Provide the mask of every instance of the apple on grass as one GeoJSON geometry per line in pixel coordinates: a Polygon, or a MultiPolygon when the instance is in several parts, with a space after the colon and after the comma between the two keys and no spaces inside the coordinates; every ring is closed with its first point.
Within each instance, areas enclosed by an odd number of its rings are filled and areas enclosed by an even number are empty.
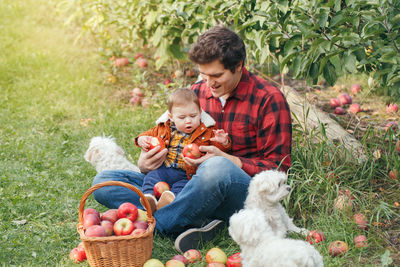
{"type": "Polygon", "coordinates": [[[110,209],[101,214],[101,220],[106,220],[111,222],[114,223],[118,220],[118,209],[110,209]]]}
{"type": "Polygon", "coordinates": [[[307,241],[311,244],[318,243],[324,240],[325,240],[325,236],[323,232],[321,231],[314,230],[310,231],[306,238],[306,242],[307,241]]]}
{"type": "Polygon", "coordinates": [[[208,263],[206,267],[225,267],[225,264],[218,262],[212,262],[208,263]]]}
{"type": "Polygon", "coordinates": [[[345,112],[343,108],[341,107],[336,107],[334,111],[334,114],[339,115],[343,115],[345,112]]]}
{"type": "Polygon", "coordinates": [[[242,267],[242,259],[240,253],[241,252],[238,252],[228,257],[226,265],[226,267],[242,267]]]}
{"type": "Polygon", "coordinates": [[[387,113],[397,113],[398,111],[398,106],[399,105],[390,103],[387,107],[386,105],[386,109],[387,113]]]}
{"type": "Polygon", "coordinates": [[[361,112],[361,108],[359,104],[358,103],[355,103],[351,104],[349,108],[349,112],[355,114],[359,112],[361,112]]]}
{"type": "Polygon", "coordinates": [[[113,222],[106,220],[102,220],[104,221],[101,221],[100,225],[105,229],[106,235],[106,236],[110,236],[113,235],[113,229],[114,223],[111,223],[113,222]]]}
{"type": "Polygon", "coordinates": [[[366,217],[365,215],[360,213],[357,213],[353,215],[353,218],[358,227],[363,230],[367,230],[368,228],[368,223],[366,221],[366,217]]]}
{"type": "Polygon", "coordinates": [[[139,58],[136,60],[136,64],[141,68],[146,68],[148,65],[147,60],[143,58],[139,58]]]}
{"type": "Polygon", "coordinates": [[[172,260],[167,261],[165,265],[165,267],[185,267],[185,264],[181,261],[174,259],[170,259],[172,260]]]}
{"type": "Polygon", "coordinates": [[[345,254],[348,250],[348,244],[342,241],[334,241],[328,245],[328,251],[329,255],[334,257],[335,256],[341,256],[345,254]]]}
{"type": "Polygon", "coordinates": [[[128,235],[132,233],[134,229],[134,225],[132,221],[127,218],[122,218],[118,220],[115,223],[113,228],[115,235],[119,236],[124,235],[128,235]]]}
{"type": "Polygon", "coordinates": [[[352,209],[352,202],[351,197],[349,197],[345,195],[339,194],[337,198],[334,201],[334,209],[346,212],[350,212],[352,209]]]}
{"type": "Polygon", "coordinates": [[[184,263],[185,265],[188,264],[188,261],[186,257],[180,254],[174,256],[170,259],[174,260],[178,260],[184,263]]]}
{"type": "Polygon", "coordinates": [[[136,221],[136,220],[138,216],[138,211],[137,207],[133,204],[129,202],[124,202],[126,203],[121,204],[118,209],[118,218],[126,218],[132,221],[132,222],[136,221]]]}
{"type": "Polygon", "coordinates": [[[194,263],[200,261],[201,261],[201,254],[198,250],[194,249],[190,249],[185,252],[184,252],[183,256],[188,260],[188,263],[194,263]]]}
{"type": "Polygon", "coordinates": [[[155,184],[153,189],[154,193],[154,195],[157,199],[161,196],[163,192],[170,190],[170,186],[166,182],[160,181],[155,184]]]}
{"type": "Polygon", "coordinates": [[[160,260],[152,258],[152,259],[147,260],[144,264],[143,267],[165,267],[163,263],[160,260]]]}
{"type": "Polygon", "coordinates": [[[132,90],[132,96],[135,96],[140,97],[140,98],[145,96],[145,95],[141,89],[137,87],[133,89],[132,90]]]}
{"type": "Polygon", "coordinates": [[[193,143],[192,143],[185,146],[182,151],[184,157],[193,158],[191,159],[196,159],[201,157],[201,153],[197,144],[193,143]]]}
{"type": "Polygon", "coordinates": [[[398,123],[393,121],[388,122],[385,126],[385,130],[386,132],[390,130],[390,128],[393,132],[397,132],[397,131],[399,127],[398,123]]]}
{"type": "Polygon", "coordinates": [[[361,86],[358,84],[353,84],[350,89],[352,94],[355,95],[359,93],[361,89],[361,86]]]}
{"type": "Polygon", "coordinates": [[[93,225],[91,226],[85,230],[85,235],[89,237],[104,237],[106,236],[106,232],[104,228],[100,225],[93,225]]]}
{"type": "Polygon", "coordinates": [[[224,251],[217,247],[214,247],[207,251],[206,256],[206,261],[209,263],[213,262],[217,262],[225,264],[227,261],[227,256],[224,251]]]}
{"type": "Polygon", "coordinates": [[[128,58],[124,57],[123,58],[119,58],[115,59],[114,64],[116,67],[120,67],[125,66],[129,64],[129,62],[128,58]]]}
{"type": "Polygon", "coordinates": [[[352,102],[352,100],[351,96],[346,93],[342,93],[338,96],[338,100],[339,99],[342,106],[349,104],[353,103],[352,102]]]}
{"type": "Polygon", "coordinates": [[[400,152],[400,141],[399,139],[396,143],[396,149],[399,154],[400,152]]]}
{"type": "Polygon", "coordinates": [[[87,259],[86,252],[84,247],[83,242],[80,242],[77,247],[77,249],[78,249],[85,260],[87,259]]]}
{"type": "Polygon", "coordinates": [[[86,254],[77,248],[73,248],[70,252],[69,256],[71,260],[75,263],[79,263],[84,261],[85,259],[86,261],[86,254]]]}
{"type": "Polygon", "coordinates": [[[368,244],[367,239],[365,235],[358,235],[360,236],[356,236],[353,241],[354,241],[355,247],[366,247],[368,244]]]}
{"type": "Polygon", "coordinates": [[[100,223],[100,217],[94,214],[87,214],[83,219],[83,225],[84,229],[88,229],[90,226],[95,225],[99,225],[100,223]]]}
{"type": "Polygon", "coordinates": [[[334,98],[330,99],[330,106],[331,108],[335,108],[341,106],[340,100],[337,98],[334,98]]]}
{"type": "Polygon", "coordinates": [[[398,178],[398,171],[396,170],[390,170],[390,173],[389,171],[388,175],[391,180],[397,180],[398,178]]]}

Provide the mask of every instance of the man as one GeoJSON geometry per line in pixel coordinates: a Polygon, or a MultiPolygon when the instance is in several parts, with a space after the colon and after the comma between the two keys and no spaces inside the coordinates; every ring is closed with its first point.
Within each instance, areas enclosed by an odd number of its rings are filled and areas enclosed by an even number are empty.
{"type": "MultiPolygon", "coordinates": [[[[156,229],[163,234],[180,234],[175,241],[175,246],[180,253],[196,247],[199,240],[206,241],[214,237],[215,232],[223,226],[222,221],[227,222],[232,214],[243,207],[251,177],[264,170],[279,168],[286,172],[291,164],[290,154],[291,144],[291,119],[288,105],[282,93],[264,80],[250,73],[244,66],[246,55],[244,41],[234,32],[224,26],[216,26],[199,36],[189,53],[189,58],[197,65],[203,80],[193,85],[192,88],[199,97],[202,109],[212,116],[216,122],[216,127],[228,133],[232,141],[231,153],[226,153],[213,146],[203,146],[199,149],[206,154],[198,159],[185,158],[185,163],[198,167],[197,171],[172,203],[155,212],[156,229]],[[206,222],[205,226],[199,227],[206,222]]],[[[126,201],[139,205],[138,197],[127,188],[105,187],[94,192],[95,199],[111,209],[126,201]]],[[[127,171],[112,170],[100,173],[95,177],[93,184],[109,180],[116,180],[130,183],[141,188],[143,174],[127,171]]],[[[161,166],[167,153],[167,149],[155,148],[147,152],[142,151],[137,164],[144,174],[161,166]]]]}

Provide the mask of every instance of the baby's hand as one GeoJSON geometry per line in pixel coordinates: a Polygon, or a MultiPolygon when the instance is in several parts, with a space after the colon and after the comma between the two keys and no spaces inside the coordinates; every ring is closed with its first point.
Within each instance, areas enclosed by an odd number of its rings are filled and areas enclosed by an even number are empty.
{"type": "Polygon", "coordinates": [[[145,151],[147,152],[149,150],[150,146],[150,138],[152,137],[148,136],[140,136],[137,141],[139,146],[145,151]]]}
{"type": "Polygon", "coordinates": [[[228,133],[225,133],[223,129],[219,129],[217,130],[213,130],[215,136],[212,138],[210,138],[211,141],[215,141],[220,143],[224,145],[228,145],[229,142],[228,137],[228,133]]]}

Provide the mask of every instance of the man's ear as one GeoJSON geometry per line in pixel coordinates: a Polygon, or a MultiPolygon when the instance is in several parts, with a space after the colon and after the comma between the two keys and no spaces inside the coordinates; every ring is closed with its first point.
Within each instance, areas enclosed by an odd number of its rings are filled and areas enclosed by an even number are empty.
{"type": "Polygon", "coordinates": [[[235,71],[239,71],[238,72],[242,71],[242,70],[244,66],[244,60],[241,60],[236,67],[235,71]]]}

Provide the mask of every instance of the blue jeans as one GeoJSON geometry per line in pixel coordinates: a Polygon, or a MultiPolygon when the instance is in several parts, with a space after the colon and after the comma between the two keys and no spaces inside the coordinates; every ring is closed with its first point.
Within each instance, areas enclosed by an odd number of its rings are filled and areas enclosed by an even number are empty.
{"type": "MultiPolygon", "coordinates": [[[[198,227],[208,219],[217,219],[228,221],[231,215],[243,207],[251,177],[231,161],[223,157],[213,157],[200,164],[196,173],[172,203],[153,213],[156,220],[156,230],[162,234],[178,234],[191,227],[198,227]]],[[[119,205],[125,202],[131,202],[141,208],[138,195],[127,188],[115,186],[107,186],[94,191],[93,195],[98,202],[110,208],[118,208],[119,205]]],[[[125,170],[109,170],[99,173],[94,179],[93,184],[111,180],[127,182],[141,189],[143,181],[144,174],[134,172],[125,170]]]]}
{"type": "Polygon", "coordinates": [[[169,167],[169,168],[163,165],[159,168],[154,170],[147,173],[143,180],[142,192],[146,194],[154,194],[153,188],[156,183],[162,181],[166,182],[170,186],[170,190],[177,196],[188,181],[187,175],[185,171],[181,169],[169,167]]]}

